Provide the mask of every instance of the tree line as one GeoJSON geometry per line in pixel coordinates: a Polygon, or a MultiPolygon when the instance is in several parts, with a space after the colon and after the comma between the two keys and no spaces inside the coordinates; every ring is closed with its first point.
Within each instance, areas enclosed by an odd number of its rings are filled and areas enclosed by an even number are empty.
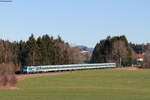
{"type": "Polygon", "coordinates": [[[134,51],[134,52],[138,54],[142,54],[142,53],[146,52],[146,51],[148,48],[146,44],[139,44],[129,43],[129,44],[134,51]]]}
{"type": "Polygon", "coordinates": [[[136,54],[140,54],[144,55],[144,60],[141,64],[141,67],[144,68],[150,68],[150,45],[149,43],[145,44],[140,44],[128,43],[128,42],[127,38],[123,35],[121,36],[116,36],[112,37],[108,36],[106,39],[102,40],[98,43],[96,45],[93,52],[91,59],[91,63],[108,63],[112,62],[117,64],[119,66],[130,66],[137,63],[137,59],[136,54]]]}
{"type": "Polygon", "coordinates": [[[55,38],[46,34],[37,38],[35,38],[33,34],[32,34],[27,41],[13,42],[8,41],[0,40],[0,63],[7,63],[12,62],[17,66],[27,66],[32,65],[36,66],[41,65],[48,65],[65,64],[69,64],[82,63],[83,61],[82,57],[80,53],[80,49],[76,47],[71,47],[68,43],[63,41],[59,35],[58,38],[54,39],[55,38]]]}
{"type": "MultiPolygon", "coordinates": [[[[3,40],[0,40],[0,63],[12,63],[16,66],[28,66],[32,65],[36,66],[41,65],[48,65],[67,64],[72,64],[83,63],[85,60],[85,55],[81,53],[80,49],[77,47],[71,47],[68,43],[61,39],[61,37],[55,38],[46,34],[47,35],[40,36],[36,38],[35,38],[33,34],[32,34],[27,41],[12,42],[3,40]]],[[[117,63],[118,66],[130,66],[134,61],[136,57],[135,56],[136,53],[142,53],[146,52],[147,48],[147,46],[143,44],[138,44],[128,43],[127,37],[123,36],[118,36],[112,37],[108,36],[106,39],[102,40],[98,43],[96,45],[93,52],[90,62],[93,63],[102,63],[113,62],[117,63]]]]}
{"type": "Polygon", "coordinates": [[[106,39],[102,40],[98,43],[96,45],[94,49],[93,54],[91,58],[91,63],[109,63],[114,62],[119,66],[131,66],[132,62],[133,61],[135,57],[134,56],[134,52],[130,45],[129,44],[127,38],[124,36],[118,36],[112,37],[108,36],[106,39]]]}

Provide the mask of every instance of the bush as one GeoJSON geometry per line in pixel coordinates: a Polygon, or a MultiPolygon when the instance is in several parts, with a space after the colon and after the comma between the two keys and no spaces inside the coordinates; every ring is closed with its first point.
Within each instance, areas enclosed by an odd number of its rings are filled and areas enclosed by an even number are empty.
{"type": "Polygon", "coordinates": [[[6,64],[2,63],[4,64],[0,64],[0,85],[3,86],[15,86],[17,82],[17,80],[15,74],[15,67],[13,63],[8,63],[6,64]]]}

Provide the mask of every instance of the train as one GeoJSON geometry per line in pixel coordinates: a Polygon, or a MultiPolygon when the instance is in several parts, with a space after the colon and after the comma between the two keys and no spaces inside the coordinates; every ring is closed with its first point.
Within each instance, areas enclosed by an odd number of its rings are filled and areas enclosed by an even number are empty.
{"type": "Polygon", "coordinates": [[[22,73],[27,74],[37,73],[52,72],[67,71],[83,70],[97,69],[110,68],[114,68],[116,67],[116,63],[98,63],[94,64],[78,64],[64,65],[53,65],[39,66],[23,66],[21,70],[22,73]]]}

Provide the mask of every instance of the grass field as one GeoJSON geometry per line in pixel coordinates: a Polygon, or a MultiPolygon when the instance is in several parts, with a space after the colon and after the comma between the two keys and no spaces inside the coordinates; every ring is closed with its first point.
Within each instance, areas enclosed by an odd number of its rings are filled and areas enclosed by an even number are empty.
{"type": "Polygon", "coordinates": [[[113,70],[109,69],[107,70],[103,70],[83,71],[68,73],[59,75],[45,76],[34,78],[32,78],[20,81],[18,84],[19,89],[17,90],[0,90],[0,100],[150,100],[150,70],[137,70],[133,71],[125,70],[113,70]]]}

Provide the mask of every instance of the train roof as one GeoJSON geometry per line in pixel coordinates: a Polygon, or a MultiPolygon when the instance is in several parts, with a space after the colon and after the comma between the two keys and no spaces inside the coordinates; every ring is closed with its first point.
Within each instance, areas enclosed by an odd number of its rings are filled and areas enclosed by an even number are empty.
{"type": "Polygon", "coordinates": [[[35,66],[22,66],[25,67],[63,67],[61,66],[66,67],[70,67],[73,66],[71,67],[78,66],[84,66],[88,65],[86,66],[91,65],[104,65],[109,64],[107,65],[114,64],[116,63],[94,63],[92,64],[72,64],[68,65],[70,64],[64,65],[49,65],[35,66]]]}

